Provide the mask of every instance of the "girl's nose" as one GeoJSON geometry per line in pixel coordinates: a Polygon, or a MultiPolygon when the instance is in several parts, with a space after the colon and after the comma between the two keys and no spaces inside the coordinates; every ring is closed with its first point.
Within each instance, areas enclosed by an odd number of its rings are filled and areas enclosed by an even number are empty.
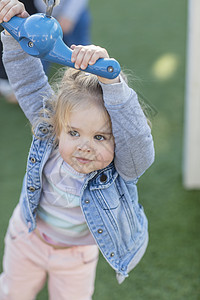
{"type": "Polygon", "coordinates": [[[92,147],[90,142],[88,141],[80,145],[79,143],[78,147],[78,151],[81,151],[88,152],[88,153],[92,151],[92,147]]]}

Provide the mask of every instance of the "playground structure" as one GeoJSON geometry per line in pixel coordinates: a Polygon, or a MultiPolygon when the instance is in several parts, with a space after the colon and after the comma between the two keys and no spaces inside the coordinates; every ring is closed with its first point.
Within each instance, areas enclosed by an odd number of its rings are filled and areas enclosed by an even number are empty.
{"type": "Polygon", "coordinates": [[[186,82],[186,88],[185,111],[184,134],[184,144],[183,167],[183,183],[185,188],[190,189],[200,189],[200,67],[200,20],[199,16],[200,8],[200,0],[188,0],[188,42],[187,47],[186,82]]]}

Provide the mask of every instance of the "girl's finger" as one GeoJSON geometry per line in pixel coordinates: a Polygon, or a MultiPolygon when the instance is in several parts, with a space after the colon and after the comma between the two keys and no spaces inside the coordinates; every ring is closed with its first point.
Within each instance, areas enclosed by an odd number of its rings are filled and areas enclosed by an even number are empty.
{"type": "Polygon", "coordinates": [[[22,18],[26,18],[30,16],[28,12],[26,11],[23,12],[18,15],[18,16],[22,18]]]}
{"type": "Polygon", "coordinates": [[[71,49],[73,50],[71,58],[72,62],[76,62],[75,61],[77,58],[81,50],[82,54],[85,50],[85,52],[87,51],[91,51],[89,50],[94,49],[95,51],[96,47],[97,46],[91,45],[86,46],[78,45],[77,46],[73,44],[72,46],[71,44],[71,49]]]}
{"type": "Polygon", "coordinates": [[[76,46],[77,45],[73,44],[69,47],[73,50],[74,50],[74,49],[76,46]]]}
{"type": "Polygon", "coordinates": [[[0,21],[2,22],[4,17],[7,12],[6,5],[8,4],[8,0],[1,0],[0,3],[0,21]]]}
{"type": "Polygon", "coordinates": [[[87,50],[86,48],[81,48],[78,53],[76,57],[75,64],[75,68],[77,68],[77,69],[81,68],[82,62],[83,61],[86,54],[87,50]]]}
{"type": "Polygon", "coordinates": [[[75,68],[79,69],[79,68],[83,69],[87,68],[88,64],[92,65],[100,58],[108,58],[109,56],[106,50],[106,49],[99,47],[94,45],[84,46],[79,45],[79,46],[72,45],[71,48],[73,50],[71,58],[71,61],[75,63],[75,68]]]}
{"type": "Polygon", "coordinates": [[[14,0],[15,1],[8,1],[2,0],[4,1],[0,1],[0,5],[3,2],[5,4],[2,9],[0,7],[0,20],[4,21],[6,22],[10,20],[13,16],[23,14],[21,13],[25,12],[25,8],[23,4],[24,3],[19,2],[14,0]]]}
{"type": "Polygon", "coordinates": [[[91,56],[92,58],[95,52],[95,49],[91,49],[93,48],[87,50],[82,58],[81,65],[80,64],[81,69],[86,69],[91,59],[91,56]]]}
{"type": "Polygon", "coordinates": [[[72,45],[71,48],[73,50],[71,58],[72,63],[73,62],[75,62],[79,53],[83,46],[77,45],[79,46],[72,45]]]}
{"type": "Polygon", "coordinates": [[[93,54],[90,59],[89,64],[89,65],[93,65],[99,58],[109,58],[108,51],[107,53],[106,49],[98,47],[98,48],[93,54]]]}

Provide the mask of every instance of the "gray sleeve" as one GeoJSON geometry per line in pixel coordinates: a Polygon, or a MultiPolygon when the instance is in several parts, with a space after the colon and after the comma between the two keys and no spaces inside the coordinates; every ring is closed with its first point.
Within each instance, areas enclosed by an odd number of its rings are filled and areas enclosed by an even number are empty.
{"type": "Polygon", "coordinates": [[[154,147],[150,127],[148,126],[146,118],[138,101],[137,94],[120,78],[122,82],[114,84],[101,84],[103,91],[104,102],[111,118],[113,134],[115,139],[115,156],[114,160],[115,166],[120,175],[126,180],[131,180],[136,179],[142,175],[145,171],[154,161],[154,147]]]}
{"type": "Polygon", "coordinates": [[[23,51],[18,43],[10,36],[1,33],[1,39],[3,43],[3,61],[9,81],[13,89],[20,106],[28,119],[33,125],[34,119],[38,117],[38,112],[42,109],[43,105],[43,96],[49,97],[52,91],[48,83],[48,80],[44,72],[40,59],[30,56],[23,51]]]}

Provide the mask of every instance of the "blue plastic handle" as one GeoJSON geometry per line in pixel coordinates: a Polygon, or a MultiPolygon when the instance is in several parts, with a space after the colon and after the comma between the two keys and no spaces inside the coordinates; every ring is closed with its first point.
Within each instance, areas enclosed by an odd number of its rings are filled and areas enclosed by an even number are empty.
{"type": "MultiPolygon", "coordinates": [[[[45,14],[39,13],[31,16],[27,18],[21,18],[14,16],[10,21],[1,23],[2,27],[8,31],[19,43],[24,51],[33,56],[63,65],[65,65],[74,68],[74,63],[71,62],[71,57],[72,51],[63,41],[63,35],[62,30],[60,25],[56,19],[52,17],[47,17],[45,14]]],[[[100,58],[95,64],[87,67],[84,71],[103,77],[110,79],[116,78],[119,74],[121,69],[119,63],[114,59],[100,58]]]]}

